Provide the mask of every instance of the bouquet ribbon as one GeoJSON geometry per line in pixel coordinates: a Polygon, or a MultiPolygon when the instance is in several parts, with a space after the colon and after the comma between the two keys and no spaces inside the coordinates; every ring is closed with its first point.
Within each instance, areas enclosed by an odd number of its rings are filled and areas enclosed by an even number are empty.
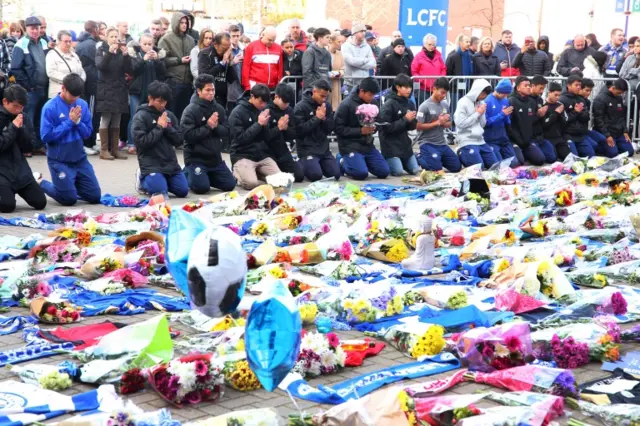
{"type": "Polygon", "coordinates": [[[407,379],[414,379],[438,374],[459,368],[460,364],[459,360],[449,353],[443,353],[421,361],[391,367],[362,375],[334,385],[330,387],[321,385],[316,389],[298,375],[291,374],[281,383],[280,388],[285,390],[295,397],[317,403],[334,405],[343,403],[353,399],[357,399],[374,391],[386,385],[407,379]]]}

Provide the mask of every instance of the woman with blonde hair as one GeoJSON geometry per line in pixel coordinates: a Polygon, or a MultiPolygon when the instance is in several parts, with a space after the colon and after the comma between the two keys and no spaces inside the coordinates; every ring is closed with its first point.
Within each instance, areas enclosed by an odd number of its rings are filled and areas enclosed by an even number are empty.
{"type": "Polygon", "coordinates": [[[201,29],[199,39],[195,47],[191,50],[190,55],[190,69],[193,76],[194,80],[198,77],[198,56],[201,50],[203,50],[211,45],[213,41],[215,36],[215,32],[210,28],[206,28],[202,30],[201,29]]]}
{"type": "Polygon", "coordinates": [[[335,111],[341,101],[341,80],[344,75],[344,58],[341,51],[342,44],[346,41],[346,37],[339,32],[334,32],[331,36],[331,43],[328,48],[332,59],[332,66],[331,70],[334,74],[331,80],[331,90],[330,103],[335,111]]]}
{"type": "Polygon", "coordinates": [[[9,27],[9,33],[6,39],[5,38],[5,43],[9,52],[9,55],[12,55],[13,49],[18,40],[24,36],[25,30],[23,26],[18,22],[12,22],[9,27]]]}
{"type": "Polygon", "coordinates": [[[500,62],[498,58],[494,53],[494,47],[492,39],[489,37],[484,37],[480,42],[478,52],[473,55],[473,69],[474,75],[481,76],[501,76],[501,71],[500,62]]]}

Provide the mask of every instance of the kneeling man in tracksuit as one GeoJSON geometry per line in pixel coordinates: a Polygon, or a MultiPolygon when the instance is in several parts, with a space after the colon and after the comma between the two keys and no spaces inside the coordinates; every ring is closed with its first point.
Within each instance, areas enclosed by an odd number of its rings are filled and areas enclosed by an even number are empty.
{"type": "Polygon", "coordinates": [[[545,155],[534,135],[534,123],[538,122],[540,118],[537,113],[537,108],[535,100],[531,98],[531,87],[530,80],[524,76],[518,76],[515,81],[515,93],[509,98],[510,104],[514,108],[511,117],[511,126],[507,128],[511,140],[518,145],[520,152],[516,149],[520,163],[523,164],[526,159],[531,165],[540,166],[544,164],[546,159],[545,155]]]}
{"type": "Polygon", "coordinates": [[[373,135],[376,131],[376,127],[362,126],[356,112],[360,105],[369,104],[373,101],[375,95],[380,91],[378,83],[372,78],[368,77],[363,79],[357,88],[346,98],[340,104],[335,115],[335,130],[338,140],[341,167],[346,175],[357,180],[365,180],[370,173],[379,178],[386,178],[390,173],[390,167],[382,155],[374,146],[373,135]]]}
{"type": "Polygon", "coordinates": [[[281,172],[289,173],[293,175],[296,183],[304,181],[304,174],[301,164],[294,160],[289,148],[286,142],[293,142],[296,136],[294,110],[290,106],[295,100],[295,91],[288,83],[281,83],[276,86],[274,98],[267,106],[270,116],[269,121],[267,139],[271,158],[273,158],[281,172]]]}
{"type": "Polygon", "coordinates": [[[624,105],[622,96],[628,89],[628,83],[623,79],[619,79],[614,82],[605,91],[604,89],[598,94],[593,103],[594,130],[603,135],[610,150],[616,153],[616,155],[627,152],[629,156],[633,156],[634,151],[629,134],[628,125],[626,117],[627,113],[624,105]]]}
{"type": "Polygon", "coordinates": [[[331,90],[329,83],[322,78],[314,82],[313,87],[305,90],[301,101],[296,104],[294,111],[296,121],[297,143],[297,152],[306,178],[312,182],[322,179],[323,175],[328,178],[334,177],[337,181],[341,177],[340,168],[330,150],[328,136],[335,128],[334,114],[331,106],[327,101],[328,95],[331,90]]]}
{"type": "Polygon", "coordinates": [[[30,153],[33,149],[32,140],[35,135],[29,118],[23,111],[28,101],[27,92],[22,86],[15,84],[4,90],[2,105],[0,109],[0,157],[0,212],[5,213],[13,212],[16,207],[16,193],[30,205],[37,210],[41,210],[45,208],[47,201],[45,194],[34,178],[34,175],[23,153],[30,153]]]}
{"type": "Polygon", "coordinates": [[[166,110],[166,105],[171,98],[172,90],[166,83],[155,81],[148,86],[148,103],[139,106],[132,120],[133,135],[138,155],[139,168],[136,178],[136,187],[138,191],[150,194],[161,194],[165,195],[169,192],[181,198],[187,196],[189,190],[186,178],[177,160],[175,148],[182,145],[183,140],[179,127],[179,121],[171,111],[166,110]]]}
{"type": "Polygon", "coordinates": [[[189,187],[196,194],[208,193],[211,187],[224,191],[232,191],[236,185],[236,180],[221,156],[221,150],[229,136],[229,128],[227,122],[225,110],[215,99],[215,85],[214,77],[208,74],[199,74],[195,81],[196,92],[197,98],[184,110],[181,121],[181,128],[185,143],[184,155],[185,171],[189,187]]]}
{"type": "Polygon", "coordinates": [[[41,118],[41,137],[47,148],[47,159],[52,181],[41,180],[40,185],[45,193],[59,203],[65,206],[73,206],[80,198],[92,204],[100,203],[101,196],[101,190],[93,168],[87,158],[84,148],[83,141],[91,136],[92,130],[92,119],[89,108],[86,102],[80,98],[84,88],[84,82],[79,75],[72,73],[64,77],[60,93],[46,103],[42,109],[41,118]]]}
{"type": "Polygon", "coordinates": [[[512,157],[511,167],[517,167],[521,165],[515,150],[513,144],[509,138],[507,128],[512,125],[510,117],[513,111],[513,107],[509,103],[508,97],[512,92],[512,85],[510,79],[502,79],[496,86],[494,92],[486,98],[487,109],[486,112],[486,124],[484,130],[484,140],[493,150],[499,162],[512,157]]]}

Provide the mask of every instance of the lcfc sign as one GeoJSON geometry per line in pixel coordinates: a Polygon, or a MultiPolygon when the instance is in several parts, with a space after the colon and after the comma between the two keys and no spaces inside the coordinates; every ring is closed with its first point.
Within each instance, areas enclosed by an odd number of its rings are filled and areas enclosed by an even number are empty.
{"type": "Polygon", "coordinates": [[[446,41],[448,22],[448,14],[449,0],[400,0],[400,22],[399,29],[402,33],[405,41],[408,46],[422,46],[422,41],[424,36],[429,33],[434,34],[437,38],[437,44],[443,53],[446,46],[446,41]]]}

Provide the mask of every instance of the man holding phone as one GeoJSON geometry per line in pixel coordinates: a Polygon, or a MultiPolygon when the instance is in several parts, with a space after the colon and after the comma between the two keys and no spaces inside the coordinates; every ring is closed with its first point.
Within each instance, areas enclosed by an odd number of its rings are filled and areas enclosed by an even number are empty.
{"type": "Polygon", "coordinates": [[[181,117],[184,110],[189,103],[193,90],[192,86],[193,78],[189,65],[190,59],[190,53],[195,45],[194,39],[188,35],[190,20],[183,12],[175,12],[172,17],[171,22],[171,30],[166,33],[159,42],[159,48],[166,50],[167,83],[172,90],[172,99],[167,108],[177,116],[175,117],[181,117]]]}

